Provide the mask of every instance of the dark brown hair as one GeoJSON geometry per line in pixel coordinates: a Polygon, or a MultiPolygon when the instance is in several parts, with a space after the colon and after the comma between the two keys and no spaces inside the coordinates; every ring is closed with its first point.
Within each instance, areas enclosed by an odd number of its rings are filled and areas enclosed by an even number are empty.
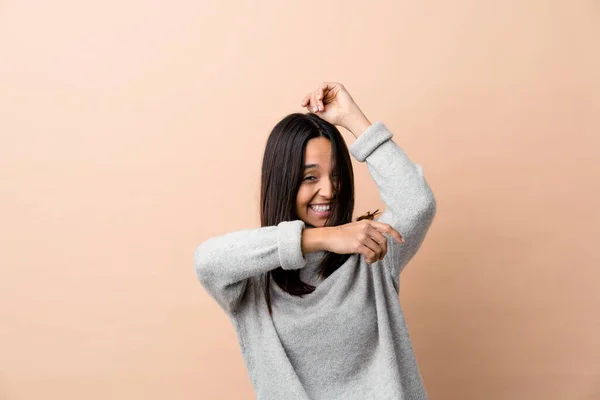
{"type": "MultiPolygon", "coordinates": [[[[332,174],[337,174],[337,178],[334,182],[334,201],[325,226],[337,226],[352,222],[352,215],[354,207],[354,176],[349,151],[339,130],[333,125],[314,114],[292,113],[276,124],[268,138],[262,164],[260,207],[261,226],[274,226],[283,221],[291,221],[299,219],[296,210],[296,196],[302,181],[306,145],[311,138],[324,137],[330,141],[332,152],[332,174]]],[[[300,280],[300,270],[285,270],[280,267],[263,274],[265,296],[270,314],[272,313],[269,285],[271,276],[281,289],[295,296],[301,296],[313,292],[316,288],[300,280]]],[[[326,278],[341,266],[349,258],[351,254],[338,254],[327,251],[317,270],[321,278],[326,278]]],[[[360,216],[356,220],[373,219],[379,210],[360,216]]]]}

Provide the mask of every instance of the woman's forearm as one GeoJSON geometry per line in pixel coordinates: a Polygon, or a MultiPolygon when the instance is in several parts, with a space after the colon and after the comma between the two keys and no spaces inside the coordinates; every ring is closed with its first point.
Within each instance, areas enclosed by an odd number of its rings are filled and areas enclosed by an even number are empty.
{"type": "Polygon", "coordinates": [[[364,114],[360,113],[361,114],[353,114],[346,117],[341,125],[352,133],[355,138],[357,138],[364,132],[365,132],[368,127],[372,125],[371,123],[364,114]]]}
{"type": "Polygon", "coordinates": [[[315,227],[317,228],[304,229],[302,233],[301,244],[303,256],[304,254],[320,251],[323,250],[327,250],[326,245],[326,238],[328,227],[315,227]]]}
{"type": "Polygon", "coordinates": [[[197,277],[206,289],[226,311],[233,312],[239,303],[245,291],[247,280],[279,267],[292,270],[304,267],[306,262],[304,258],[300,247],[304,223],[300,220],[280,222],[277,226],[271,226],[237,231],[209,238],[197,247],[194,256],[197,277]]]}

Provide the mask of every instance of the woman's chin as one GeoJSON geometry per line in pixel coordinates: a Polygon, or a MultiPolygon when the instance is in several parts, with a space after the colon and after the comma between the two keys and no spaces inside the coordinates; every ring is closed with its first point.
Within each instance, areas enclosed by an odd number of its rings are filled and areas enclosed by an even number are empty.
{"type": "Polygon", "coordinates": [[[326,222],[327,221],[316,221],[310,224],[314,227],[324,227],[326,222]]]}
{"type": "Polygon", "coordinates": [[[326,224],[325,223],[324,221],[319,221],[303,220],[303,221],[305,224],[305,229],[308,228],[313,228],[322,227],[326,224]]]}

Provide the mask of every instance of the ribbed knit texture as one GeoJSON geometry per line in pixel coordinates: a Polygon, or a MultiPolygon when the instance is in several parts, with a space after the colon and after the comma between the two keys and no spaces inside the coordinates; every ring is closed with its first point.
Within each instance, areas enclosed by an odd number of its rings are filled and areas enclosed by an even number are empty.
{"type": "Polygon", "coordinates": [[[342,400],[391,399],[422,400],[427,398],[399,300],[399,274],[420,247],[436,212],[435,198],[424,177],[421,166],[412,162],[392,138],[392,134],[382,122],[375,122],[348,147],[354,159],[365,163],[379,190],[386,209],[378,221],[390,224],[402,234],[406,243],[400,244],[388,236],[388,251],[383,260],[368,265],[362,255],[354,254],[338,269],[323,281],[317,277],[316,269],[326,252],[302,254],[301,239],[305,224],[300,220],[282,222],[276,226],[243,230],[208,239],[197,248],[194,256],[197,276],[204,287],[229,316],[236,330],[243,357],[258,400],[342,400]],[[280,266],[285,270],[299,269],[302,280],[316,286],[315,291],[302,297],[292,296],[271,280],[272,318],[268,312],[261,275],[280,266]]]}

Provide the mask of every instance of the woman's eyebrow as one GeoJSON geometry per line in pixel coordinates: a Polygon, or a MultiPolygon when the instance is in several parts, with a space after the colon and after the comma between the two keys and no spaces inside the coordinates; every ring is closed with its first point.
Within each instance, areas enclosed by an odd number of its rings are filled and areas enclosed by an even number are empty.
{"type": "Polygon", "coordinates": [[[319,164],[308,164],[304,166],[304,169],[307,169],[319,167],[319,164]]]}

